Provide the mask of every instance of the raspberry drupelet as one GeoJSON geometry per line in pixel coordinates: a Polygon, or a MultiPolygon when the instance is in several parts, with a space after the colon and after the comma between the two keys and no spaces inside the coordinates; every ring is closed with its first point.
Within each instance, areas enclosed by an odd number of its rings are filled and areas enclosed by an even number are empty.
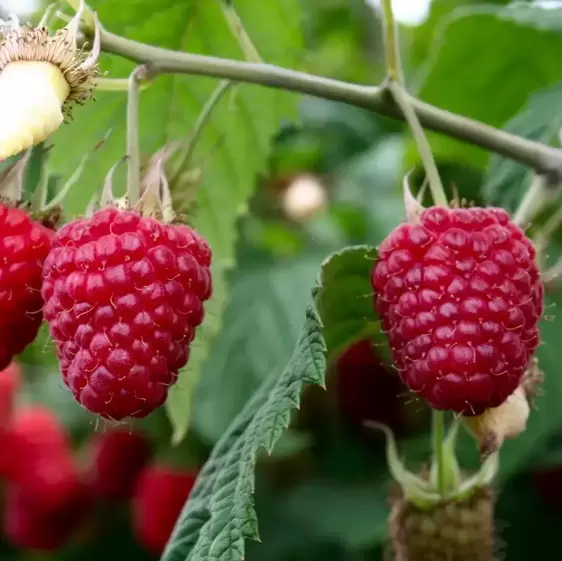
{"type": "Polygon", "coordinates": [[[0,370],[6,369],[16,355],[20,354],[25,348],[35,340],[43,319],[42,314],[43,301],[41,296],[42,268],[50,249],[50,243],[53,231],[32,219],[24,209],[0,203],[0,370]]]}
{"type": "Polygon", "coordinates": [[[132,210],[120,210],[111,206],[97,211],[89,218],[80,219],[63,226],[53,238],[52,249],[45,263],[42,293],[45,301],[44,315],[55,343],[64,380],[80,404],[88,410],[105,418],[116,421],[131,417],[144,417],[165,402],[169,387],[176,382],[179,370],[187,363],[190,344],[204,316],[203,304],[211,295],[211,250],[205,241],[186,225],[165,224],[132,210]]]}
{"type": "Polygon", "coordinates": [[[409,388],[424,398],[436,410],[450,410],[467,415],[477,415],[504,402],[517,388],[539,342],[538,323],[543,311],[543,290],[533,244],[502,208],[456,208],[432,207],[423,211],[417,223],[404,223],[395,228],[380,246],[378,260],[372,271],[372,284],[375,291],[375,306],[389,339],[396,368],[409,388]]]}

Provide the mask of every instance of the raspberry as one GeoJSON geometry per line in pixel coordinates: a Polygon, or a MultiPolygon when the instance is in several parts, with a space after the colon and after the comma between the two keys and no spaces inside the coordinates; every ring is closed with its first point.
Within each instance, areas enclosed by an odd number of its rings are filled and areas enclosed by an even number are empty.
{"type": "Polygon", "coordinates": [[[79,403],[89,411],[111,420],[146,416],[166,401],[169,387],[176,382],[179,370],[187,363],[190,344],[204,315],[203,303],[211,296],[212,288],[210,268],[211,252],[205,241],[186,225],[166,225],[131,210],[119,210],[111,207],[97,211],[89,218],[77,220],[62,227],[53,238],[51,251],[44,265],[43,296],[45,300],[44,314],[55,342],[63,378],[79,403]]]}
{"type": "Polygon", "coordinates": [[[562,465],[555,465],[546,467],[542,467],[532,472],[531,477],[532,486],[535,492],[545,505],[554,511],[559,513],[562,512],[562,465]]]}
{"type": "Polygon", "coordinates": [[[133,501],[134,529],[138,542],[150,552],[159,555],[165,547],[183,507],[194,485],[197,475],[195,471],[181,471],[159,465],[154,465],[145,469],[139,480],[133,501]]]}
{"type": "Polygon", "coordinates": [[[422,213],[418,224],[403,224],[394,229],[379,247],[379,258],[372,271],[371,279],[375,292],[375,307],[387,332],[396,367],[409,388],[423,397],[434,409],[451,410],[468,415],[480,414],[488,408],[498,406],[516,389],[539,342],[538,322],[543,310],[543,289],[535,259],[535,250],[531,242],[503,209],[489,208],[449,209],[433,206],[422,213]]]}
{"type": "Polygon", "coordinates": [[[399,395],[403,391],[403,387],[398,377],[387,371],[374,351],[373,344],[370,340],[362,340],[352,345],[342,353],[336,363],[335,382],[335,388],[338,408],[344,419],[354,426],[362,426],[363,422],[367,420],[377,421],[388,425],[396,429],[402,424],[399,395]]]}
{"type": "Polygon", "coordinates": [[[123,430],[114,430],[107,433],[99,435],[93,442],[92,480],[91,484],[95,496],[110,501],[118,501],[131,498],[138,476],[148,461],[151,453],[150,442],[142,432],[127,432],[123,430]]]}
{"type": "Polygon", "coordinates": [[[0,204],[0,261],[2,265],[0,272],[0,371],[7,367],[15,356],[20,353],[35,340],[42,321],[42,313],[43,301],[41,297],[42,269],[50,248],[50,242],[53,232],[39,223],[32,220],[24,210],[0,204]]]}
{"type": "Polygon", "coordinates": [[[11,422],[15,397],[20,385],[21,374],[19,365],[13,361],[9,366],[4,369],[0,372],[0,431],[9,427],[11,422]]]}
{"type": "Polygon", "coordinates": [[[10,452],[10,461],[6,475],[12,483],[22,488],[22,493],[28,495],[38,509],[48,511],[56,510],[72,496],[80,480],[80,475],[74,462],[71,446],[63,427],[52,412],[42,407],[27,407],[18,411],[8,434],[8,445],[10,452]]]}
{"type": "MultiPolygon", "coordinates": [[[[16,395],[20,385],[20,366],[16,363],[12,362],[9,366],[0,373],[0,448],[7,451],[10,447],[11,439],[10,434],[14,404],[16,395]]],[[[5,453],[0,455],[0,477],[6,477],[9,475],[11,468],[12,455],[5,453]]]]}
{"type": "Polygon", "coordinates": [[[64,546],[77,530],[81,528],[90,512],[90,504],[86,487],[82,482],[72,487],[72,492],[64,497],[64,501],[59,501],[56,507],[45,510],[38,507],[34,499],[23,486],[10,484],[6,487],[3,523],[3,532],[8,541],[14,546],[20,548],[45,551],[51,551],[56,550],[64,546]]]}

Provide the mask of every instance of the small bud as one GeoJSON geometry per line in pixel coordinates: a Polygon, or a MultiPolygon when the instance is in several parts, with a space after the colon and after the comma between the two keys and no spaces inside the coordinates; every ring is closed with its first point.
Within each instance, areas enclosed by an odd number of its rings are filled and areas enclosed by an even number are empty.
{"type": "Polygon", "coordinates": [[[479,416],[463,417],[463,421],[478,443],[482,457],[486,457],[500,448],[506,438],[515,438],[525,430],[530,412],[530,406],[523,382],[506,401],[496,408],[489,409],[479,416]]]}
{"type": "Polygon", "coordinates": [[[82,104],[92,97],[96,78],[99,74],[97,62],[100,50],[99,25],[96,26],[96,34],[92,51],[88,54],[78,47],[77,37],[83,6],[81,1],[80,8],[68,25],[51,36],[46,26],[34,27],[30,25],[20,26],[17,21],[3,22],[3,39],[0,44],[0,161],[5,159],[43,141],[58,129],[65,119],[71,117],[71,108],[74,103],[82,104]]]}

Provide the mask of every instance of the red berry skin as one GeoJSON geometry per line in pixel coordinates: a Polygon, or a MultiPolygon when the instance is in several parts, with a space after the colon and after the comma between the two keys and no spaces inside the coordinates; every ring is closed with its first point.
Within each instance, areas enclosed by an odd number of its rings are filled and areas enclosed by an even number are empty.
{"type": "Polygon", "coordinates": [[[538,323],[543,311],[543,289],[532,243],[503,209],[489,208],[448,209],[433,206],[422,213],[419,224],[402,224],[393,230],[380,246],[378,260],[372,271],[371,279],[375,294],[375,307],[387,332],[395,364],[407,386],[424,398],[435,410],[450,410],[467,415],[481,414],[487,408],[498,406],[516,389],[539,342],[538,323]]]}
{"type": "Polygon", "coordinates": [[[338,359],[336,364],[335,383],[335,389],[338,408],[343,418],[350,424],[354,426],[362,426],[365,421],[376,421],[387,425],[397,431],[402,426],[400,395],[405,389],[398,375],[394,373],[387,371],[374,350],[372,340],[362,340],[347,348],[338,359]]]}
{"type": "Polygon", "coordinates": [[[12,426],[7,435],[10,460],[6,475],[9,481],[21,488],[23,493],[29,495],[38,509],[49,512],[55,510],[72,496],[80,480],[80,475],[74,461],[71,445],[65,433],[64,427],[50,410],[39,406],[30,406],[17,411],[12,426]]]}
{"type": "Polygon", "coordinates": [[[0,431],[9,427],[12,417],[15,398],[20,386],[21,374],[20,367],[17,363],[13,362],[0,372],[0,431]]]}
{"type": "Polygon", "coordinates": [[[88,490],[84,483],[77,483],[72,489],[72,493],[66,495],[63,501],[59,501],[56,508],[44,509],[40,508],[24,487],[16,484],[7,484],[5,491],[5,500],[3,518],[3,532],[6,539],[10,544],[18,548],[41,551],[54,551],[64,546],[83,525],[91,511],[91,503],[89,499],[88,490]]]}
{"type": "Polygon", "coordinates": [[[96,498],[112,502],[123,501],[132,497],[138,477],[150,458],[151,452],[151,443],[144,434],[139,432],[131,432],[117,429],[106,433],[98,435],[92,443],[92,463],[91,484],[92,490],[96,498]]]}
{"type": "Polygon", "coordinates": [[[537,470],[531,474],[531,481],[535,492],[546,505],[553,510],[562,513],[562,466],[558,465],[542,468],[537,470]]]}
{"type": "Polygon", "coordinates": [[[176,382],[179,369],[187,363],[190,344],[204,316],[203,303],[212,295],[211,267],[211,252],[206,242],[186,225],[166,225],[132,211],[106,208],[95,212],[91,218],[77,220],[62,227],[53,238],[51,251],[45,262],[42,294],[45,300],[44,315],[55,343],[64,381],[82,406],[94,414],[116,421],[131,417],[144,417],[166,402],[169,387],[176,382]]]}
{"type": "Polygon", "coordinates": [[[193,471],[182,471],[159,465],[153,465],[144,470],[138,482],[133,500],[134,532],[139,543],[148,551],[157,555],[161,554],[171,534],[184,505],[187,500],[196,480],[197,473],[193,471]]]}
{"type": "Polygon", "coordinates": [[[39,223],[32,220],[24,210],[0,204],[0,370],[6,369],[15,355],[20,354],[36,337],[42,321],[43,300],[41,296],[42,268],[50,249],[50,242],[53,232],[39,223]]]}

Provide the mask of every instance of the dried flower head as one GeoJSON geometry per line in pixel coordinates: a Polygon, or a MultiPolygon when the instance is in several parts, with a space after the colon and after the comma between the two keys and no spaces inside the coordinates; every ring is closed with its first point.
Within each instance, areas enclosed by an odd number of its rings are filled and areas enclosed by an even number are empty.
{"type": "Polygon", "coordinates": [[[0,161],[42,141],[58,129],[65,119],[71,117],[71,108],[74,103],[82,104],[92,97],[96,79],[99,74],[98,60],[100,49],[99,24],[96,19],[94,44],[90,53],[78,45],[78,31],[85,4],[81,0],[79,9],[68,25],[51,36],[47,27],[41,24],[36,28],[29,25],[20,26],[18,20],[13,17],[2,25],[3,38],[0,45],[0,161]]]}

